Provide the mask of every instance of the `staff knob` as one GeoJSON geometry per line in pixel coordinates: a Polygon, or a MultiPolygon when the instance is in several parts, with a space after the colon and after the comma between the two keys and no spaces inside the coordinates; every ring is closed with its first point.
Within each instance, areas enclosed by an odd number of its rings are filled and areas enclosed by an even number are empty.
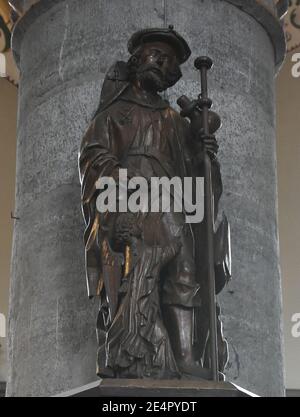
{"type": "Polygon", "coordinates": [[[198,102],[197,100],[193,100],[193,101],[189,99],[184,95],[180,97],[179,97],[177,101],[177,103],[180,107],[182,110],[180,113],[182,117],[190,117],[195,110],[198,104],[198,102]]]}
{"type": "Polygon", "coordinates": [[[201,57],[196,58],[194,62],[194,65],[196,69],[201,70],[204,66],[204,68],[211,69],[213,65],[213,62],[211,58],[205,56],[201,56],[201,57]]]}

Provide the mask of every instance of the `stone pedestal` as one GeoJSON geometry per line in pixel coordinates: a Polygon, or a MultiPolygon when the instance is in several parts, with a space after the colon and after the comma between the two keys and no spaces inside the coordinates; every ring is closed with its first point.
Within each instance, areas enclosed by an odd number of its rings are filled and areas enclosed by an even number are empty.
{"type": "Polygon", "coordinates": [[[284,37],[276,12],[275,1],[163,0],[42,0],[27,11],[16,27],[13,37],[14,55],[21,71],[19,98],[16,205],[16,217],[12,261],[9,331],[9,376],[7,393],[11,396],[53,395],[95,380],[96,339],[94,330],[97,311],[97,300],[89,301],[86,295],[84,270],[83,225],[80,209],[80,191],[77,168],[77,154],[81,138],[99,102],[101,84],[106,71],[113,61],[127,58],[126,44],[129,36],[138,28],[171,25],[186,38],[194,54],[183,67],[184,78],[168,94],[173,103],[182,93],[195,98],[199,91],[197,74],[193,67],[193,58],[198,55],[209,55],[215,63],[209,81],[212,98],[224,124],[218,135],[224,185],[222,206],[226,209],[232,228],[233,279],[220,298],[224,318],[224,332],[229,341],[230,357],[227,373],[229,379],[260,395],[282,395],[284,391],[282,352],[281,290],[278,261],[276,162],[274,108],[274,76],[284,57],[284,37]]]}
{"type": "Polygon", "coordinates": [[[84,386],[78,387],[72,390],[55,395],[54,397],[83,397],[112,398],[112,404],[115,398],[145,398],[149,397],[156,398],[177,398],[188,397],[196,399],[198,398],[221,397],[257,397],[257,395],[245,390],[237,385],[227,382],[218,382],[199,380],[157,380],[145,379],[141,380],[137,379],[103,379],[100,383],[97,381],[84,386]]]}
{"type": "MultiPolygon", "coordinates": [[[[194,398],[209,397],[247,397],[251,396],[251,393],[247,393],[238,387],[228,382],[197,381],[177,380],[127,380],[105,379],[101,381],[99,388],[99,393],[101,397],[147,397],[164,398],[171,397],[175,398],[182,397],[190,397],[194,398]]],[[[79,394],[76,396],[83,396],[79,394]]]]}

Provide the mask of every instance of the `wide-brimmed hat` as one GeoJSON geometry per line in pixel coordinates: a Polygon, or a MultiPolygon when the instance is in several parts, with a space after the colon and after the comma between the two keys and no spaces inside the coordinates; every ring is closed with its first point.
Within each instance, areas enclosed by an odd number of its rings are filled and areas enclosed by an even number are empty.
{"type": "Polygon", "coordinates": [[[128,43],[128,50],[132,55],[138,47],[146,43],[153,42],[165,42],[172,46],[175,50],[180,64],[184,63],[188,59],[191,54],[191,51],[187,43],[182,36],[177,33],[174,29],[172,25],[167,28],[152,28],[140,30],[134,33],[131,37],[128,43]]]}

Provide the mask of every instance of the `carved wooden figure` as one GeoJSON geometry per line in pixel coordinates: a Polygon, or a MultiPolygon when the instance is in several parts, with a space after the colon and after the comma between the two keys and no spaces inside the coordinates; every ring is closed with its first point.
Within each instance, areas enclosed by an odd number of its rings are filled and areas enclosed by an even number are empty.
{"type": "MultiPolygon", "coordinates": [[[[97,186],[98,178],[111,177],[119,185],[120,168],[127,169],[129,178],[143,177],[151,187],[151,177],[168,178],[203,177],[205,173],[205,157],[209,156],[211,181],[212,224],[216,219],[222,187],[219,163],[216,156],[218,145],[213,134],[221,124],[218,116],[208,110],[207,102],[191,102],[183,97],[179,102],[185,110],[180,114],[159,94],[176,83],[182,75],[180,67],[192,54],[187,43],[171,26],[165,29],[152,28],[138,31],[129,39],[128,50],[131,55],[128,62],[117,62],[109,70],[104,81],[99,107],[82,141],[79,158],[79,165],[82,190],[82,207],[86,228],[85,233],[86,269],[89,297],[100,296],[100,303],[97,330],[99,344],[98,361],[98,376],[114,378],[197,378],[212,379],[212,372],[208,278],[207,216],[201,223],[191,224],[186,222],[185,213],[172,210],[168,212],[112,212],[100,213],[97,209],[97,198],[100,192],[97,186]],[[194,103],[190,112],[184,112],[190,103],[194,103]],[[205,130],[205,111],[208,125],[205,130]]],[[[213,261],[215,292],[219,293],[230,277],[230,250],[228,240],[228,224],[225,217],[213,237],[214,253],[213,261]]],[[[222,377],[227,358],[227,344],[222,334],[219,306],[215,304],[218,366],[218,377],[222,377]]],[[[176,198],[171,192],[171,201],[176,198]]]]}

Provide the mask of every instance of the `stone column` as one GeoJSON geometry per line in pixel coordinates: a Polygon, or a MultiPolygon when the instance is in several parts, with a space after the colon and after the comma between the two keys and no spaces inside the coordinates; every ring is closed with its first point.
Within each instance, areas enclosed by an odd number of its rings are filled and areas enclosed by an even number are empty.
{"type": "Polygon", "coordinates": [[[21,72],[18,129],[16,214],[19,219],[15,222],[10,303],[9,377],[7,394],[11,396],[51,395],[94,381],[96,343],[94,330],[97,311],[97,301],[89,301],[86,296],[82,237],[83,227],[80,210],[80,192],[77,168],[77,153],[82,136],[98,103],[104,74],[114,60],[127,58],[126,42],[129,36],[139,28],[172,24],[189,42],[194,55],[183,68],[184,78],[168,95],[173,103],[182,92],[193,97],[199,92],[198,78],[193,66],[193,57],[209,54],[216,64],[209,78],[211,96],[224,123],[218,135],[224,184],[223,206],[231,222],[232,232],[233,279],[220,298],[224,319],[224,332],[229,341],[230,357],[227,374],[229,380],[261,395],[282,395],[284,387],[282,349],[281,292],[278,258],[275,128],[274,119],[274,76],[284,57],[284,37],[276,12],[275,1],[164,0],[42,0],[27,11],[16,27],[13,39],[13,50],[21,72]]]}

